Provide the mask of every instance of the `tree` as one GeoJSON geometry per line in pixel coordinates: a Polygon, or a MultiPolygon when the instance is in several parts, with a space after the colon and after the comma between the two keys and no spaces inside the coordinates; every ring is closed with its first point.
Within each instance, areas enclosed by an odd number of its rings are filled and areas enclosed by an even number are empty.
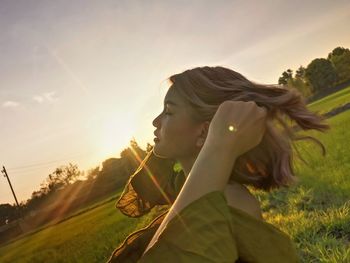
{"type": "Polygon", "coordinates": [[[296,71],[295,77],[300,79],[304,79],[305,78],[305,74],[306,68],[302,66],[300,66],[296,71]]]}
{"type": "Polygon", "coordinates": [[[333,59],[331,58],[335,56],[340,56],[344,54],[345,53],[350,51],[348,48],[338,47],[336,47],[330,54],[329,52],[327,59],[329,60],[333,59]]]}
{"type": "Polygon", "coordinates": [[[332,64],[329,60],[322,58],[317,58],[312,61],[307,67],[305,72],[305,76],[306,78],[312,86],[315,91],[318,91],[332,87],[335,83],[337,79],[337,75],[335,70],[332,64]]]}
{"type": "Polygon", "coordinates": [[[146,155],[146,152],[142,149],[139,146],[134,137],[130,142],[130,147],[127,148],[123,150],[120,154],[120,156],[124,163],[124,172],[129,175],[133,173],[139,166],[146,155]]]}
{"type": "Polygon", "coordinates": [[[53,173],[48,175],[45,182],[41,184],[47,188],[47,193],[55,191],[64,187],[65,186],[70,184],[77,180],[80,175],[83,174],[79,170],[77,165],[72,165],[74,164],[70,163],[68,165],[57,167],[53,173]]]}
{"type": "Polygon", "coordinates": [[[311,85],[310,84],[305,77],[305,74],[306,68],[302,66],[300,66],[296,71],[295,77],[289,77],[287,80],[287,86],[290,87],[297,88],[295,89],[299,90],[304,97],[308,97],[312,95],[313,94],[311,85]]]}
{"type": "Polygon", "coordinates": [[[63,169],[61,168],[56,168],[54,172],[51,174],[49,174],[45,181],[42,183],[41,184],[41,192],[45,194],[50,194],[48,193],[54,192],[59,189],[63,187],[65,184],[63,177],[63,169]]]}
{"type": "Polygon", "coordinates": [[[27,200],[25,206],[27,210],[32,210],[30,209],[36,208],[44,201],[47,196],[47,191],[44,192],[41,188],[40,190],[32,192],[31,198],[27,200]]]}
{"type": "Polygon", "coordinates": [[[96,178],[98,175],[100,171],[100,167],[98,166],[94,168],[88,170],[87,174],[87,178],[88,180],[92,180],[96,178]]]}
{"type": "MultiPolygon", "coordinates": [[[[350,80],[350,51],[349,49],[345,49],[340,55],[332,55],[330,59],[330,60],[336,71],[338,76],[338,80],[337,82],[338,84],[343,83],[349,80],[350,80]]],[[[337,54],[341,52],[336,53],[337,54]]]]}
{"type": "Polygon", "coordinates": [[[145,151],[141,149],[135,139],[134,137],[131,141],[130,139],[130,147],[127,148],[123,150],[120,154],[121,158],[124,159],[129,159],[127,160],[137,163],[135,164],[139,164],[139,159],[141,158],[143,159],[145,155],[145,151]]]}
{"type": "Polygon", "coordinates": [[[0,226],[6,224],[10,222],[18,217],[18,212],[16,206],[13,206],[9,204],[0,204],[0,226]]]}
{"type": "Polygon", "coordinates": [[[73,165],[72,163],[67,164],[69,165],[64,166],[61,168],[63,171],[63,178],[65,182],[65,185],[68,185],[76,181],[82,174],[83,173],[79,170],[77,165],[73,165]]]}
{"type": "Polygon", "coordinates": [[[286,85],[288,81],[288,80],[293,78],[293,71],[291,69],[287,69],[287,70],[283,72],[281,77],[279,78],[278,83],[278,84],[282,85],[286,85]]]}
{"type": "Polygon", "coordinates": [[[288,87],[291,87],[296,89],[306,98],[311,96],[312,94],[313,96],[312,88],[307,81],[305,81],[301,78],[297,77],[295,78],[289,79],[287,83],[288,87]]]}
{"type": "Polygon", "coordinates": [[[53,173],[49,174],[47,178],[40,184],[40,190],[38,191],[33,191],[31,199],[41,199],[45,197],[47,195],[65,187],[65,186],[70,184],[77,180],[79,176],[83,175],[82,174],[79,170],[77,165],[73,165],[72,163],[67,164],[69,165],[61,166],[56,168],[53,173]]]}
{"type": "Polygon", "coordinates": [[[73,165],[71,162],[67,165],[61,166],[56,168],[40,185],[40,190],[34,191],[32,194],[30,199],[28,199],[25,205],[28,210],[36,208],[45,202],[52,194],[70,184],[77,180],[80,175],[82,174],[79,170],[77,165],[73,165]]]}

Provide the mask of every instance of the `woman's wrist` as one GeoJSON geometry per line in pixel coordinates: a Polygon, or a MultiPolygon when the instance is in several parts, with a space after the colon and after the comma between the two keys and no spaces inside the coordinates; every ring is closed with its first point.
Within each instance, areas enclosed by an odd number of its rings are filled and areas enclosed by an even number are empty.
{"type": "Polygon", "coordinates": [[[214,139],[209,137],[209,138],[206,139],[204,145],[203,144],[202,149],[205,148],[209,148],[211,152],[216,153],[217,153],[226,157],[226,156],[233,159],[237,159],[239,155],[239,152],[237,151],[237,147],[234,146],[234,142],[235,138],[232,138],[229,144],[224,142],[223,140],[218,139],[214,139]]]}
{"type": "Polygon", "coordinates": [[[193,165],[188,177],[187,183],[192,185],[189,188],[195,191],[209,192],[215,190],[223,190],[225,187],[230,176],[235,162],[237,158],[235,151],[228,147],[223,144],[214,142],[214,143],[209,140],[205,142],[193,165]]]}

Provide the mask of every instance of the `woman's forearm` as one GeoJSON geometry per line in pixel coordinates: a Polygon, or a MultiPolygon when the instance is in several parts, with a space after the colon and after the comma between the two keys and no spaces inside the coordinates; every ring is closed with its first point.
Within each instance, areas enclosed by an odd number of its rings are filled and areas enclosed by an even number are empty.
{"type": "Polygon", "coordinates": [[[174,203],[146,249],[144,253],[157,241],[158,237],[171,219],[175,217],[179,212],[192,202],[205,195],[206,194],[216,190],[224,191],[232,171],[235,161],[237,157],[235,153],[222,146],[215,145],[206,141],[201,150],[189,174],[187,179],[174,203]]]}
{"type": "Polygon", "coordinates": [[[231,174],[237,156],[232,152],[230,152],[224,145],[223,147],[215,145],[206,141],[191,169],[187,179],[172,208],[173,212],[181,210],[189,204],[204,195],[215,190],[224,190],[231,174]]]}

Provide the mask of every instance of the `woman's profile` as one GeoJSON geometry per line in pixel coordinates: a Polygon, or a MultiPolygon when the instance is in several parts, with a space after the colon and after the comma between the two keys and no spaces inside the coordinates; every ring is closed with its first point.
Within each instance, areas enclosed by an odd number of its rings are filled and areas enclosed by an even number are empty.
{"type": "Polygon", "coordinates": [[[151,208],[157,205],[168,205],[170,208],[155,218],[148,226],[129,235],[110,257],[109,262],[223,262],[299,262],[296,248],[289,236],[274,226],[264,221],[258,200],[249,191],[247,186],[267,191],[282,187],[288,187],[297,181],[293,172],[293,140],[310,139],[319,144],[325,153],[322,143],[310,136],[296,136],[296,129],[325,131],[330,127],[323,122],[324,118],[308,110],[301,94],[295,89],[277,85],[264,85],[253,82],[231,69],[219,66],[215,67],[204,66],[190,69],[169,78],[171,84],[164,99],[164,110],[153,120],[155,140],[154,146],[131,177],[116,205],[121,212],[131,217],[139,217],[149,212],[151,208]],[[289,127],[286,122],[286,116],[295,123],[295,128],[289,127]],[[177,171],[173,169],[175,162],[179,163],[182,169],[177,171]]]}

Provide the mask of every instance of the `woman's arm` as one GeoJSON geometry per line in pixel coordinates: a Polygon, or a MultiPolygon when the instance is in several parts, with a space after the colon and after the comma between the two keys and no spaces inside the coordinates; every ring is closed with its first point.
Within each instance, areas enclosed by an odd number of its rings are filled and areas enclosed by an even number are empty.
{"type": "Polygon", "coordinates": [[[257,145],[260,141],[264,132],[266,111],[262,109],[252,102],[236,102],[228,101],[220,105],[212,121],[211,121],[207,138],[177,198],[144,252],[151,248],[170,220],[176,216],[180,211],[192,202],[208,193],[217,190],[224,191],[232,171],[236,159],[243,153],[257,145]],[[237,130],[233,132],[227,128],[233,124],[237,130]],[[245,138],[241,138],[244,134],[245,138]]]}
{"type": "Polygon", "coordinates": [[[204,144],[190,172],[188,177],[177,198],[155,234],[146,249],[144,253],[157,241],[158,237],[171,219],[177,215],[182,209],[200,197],[214,190],[224,190],[231,173],[236,158],[235,155],[223,148],[216,147],[208,144],[204,144]]]}

